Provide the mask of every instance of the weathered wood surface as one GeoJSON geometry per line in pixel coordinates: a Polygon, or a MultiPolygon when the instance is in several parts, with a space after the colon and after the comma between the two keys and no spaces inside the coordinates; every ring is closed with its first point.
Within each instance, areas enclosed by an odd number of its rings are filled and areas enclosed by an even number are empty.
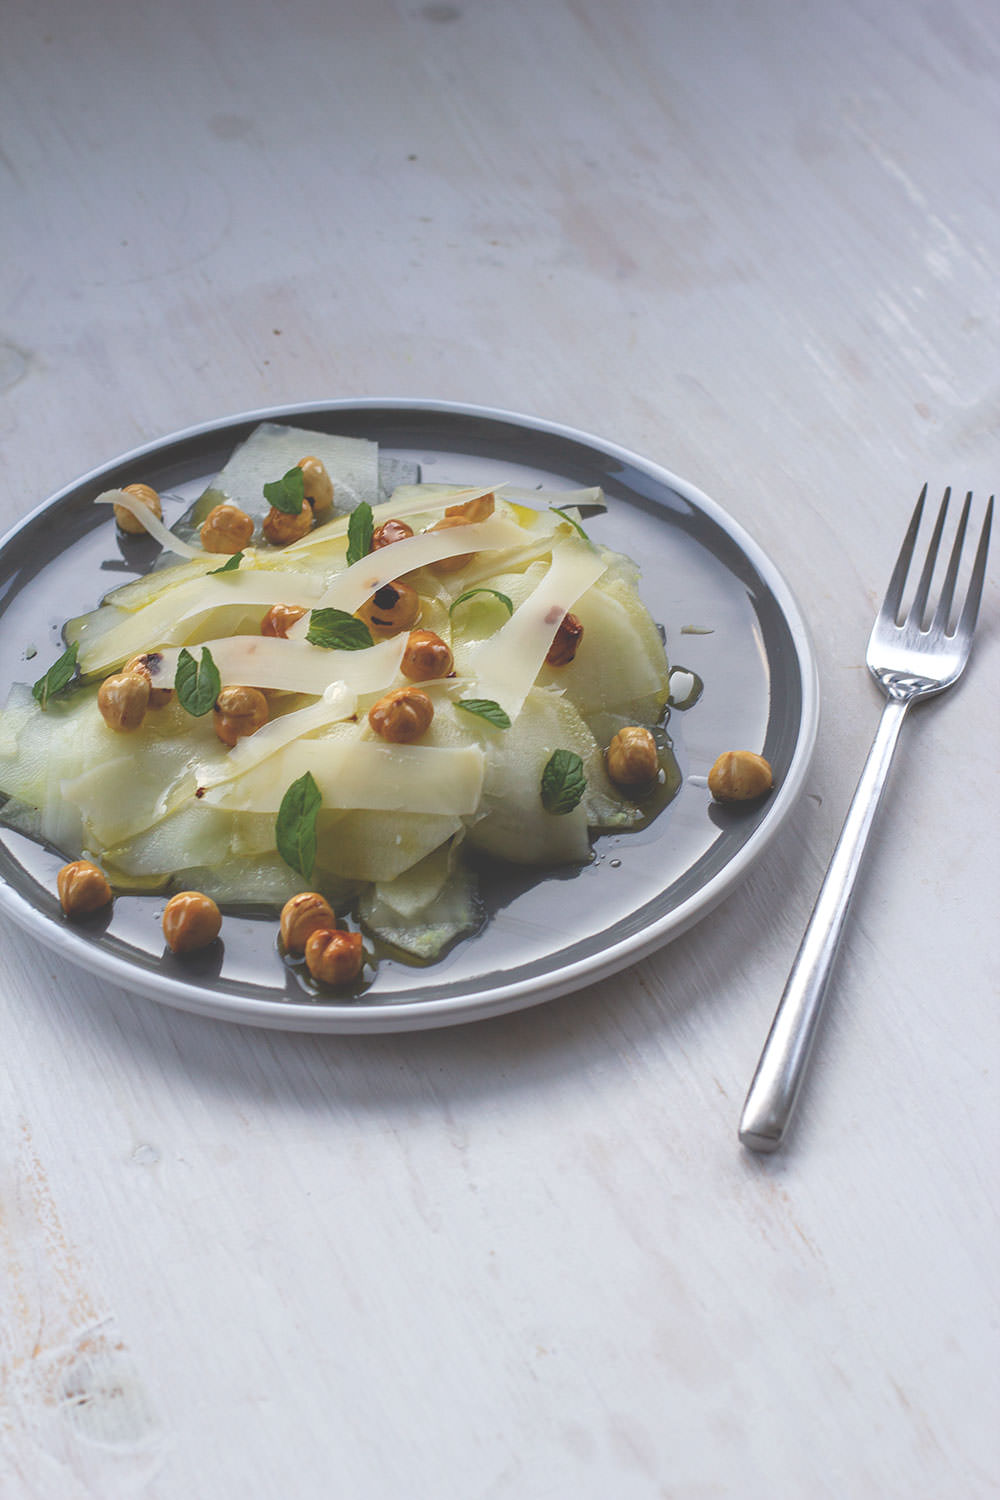
{"type": "Polygon", "coordinates": [[[880,704],[862,664],[868,629],[917,488],[995,488],[998,424],[1000,24],[987,2],[662,5],[649,0],[428,4],[75,4],[7,8],[0,62],[3,306],[0,337],[5,526],[70,479],[131,446],[194,422],[268,404],[370,394],[479,401],[575,424],[645,453],[697,483],[744,523],[790,579],[816,636],[825,711],[807,796],[751,878],[710,919],[625,975],[529,1012],[449,1032],[352,1040],[251,1032],[175,1014],[79,973],[3,922],[0,1489],[6,1500],[198,1496],[507,1497],[979,1497],[997,1491],[996,741],[998,589],[991,582],[968,680],[908,726],[793,1140],[772,1160],[741,1155],[734,1132],[744,1091],[868,744],[880,704]]]}

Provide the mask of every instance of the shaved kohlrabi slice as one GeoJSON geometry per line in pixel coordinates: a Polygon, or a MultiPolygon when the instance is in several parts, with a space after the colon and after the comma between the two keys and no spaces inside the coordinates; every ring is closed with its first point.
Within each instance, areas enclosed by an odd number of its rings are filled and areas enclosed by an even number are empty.
{"type": "Polygon", "coordinates": [[[628,802],[608,780],[600,748],[572,704],[556,692],[535,688],[527,695],[521,713],[507,732],[489,735],[481,811],[483,816],[469,825],[468,843],[490,854],[520,864],[553,865],[586,862],[590,856],[588,828],[592,823],[610,824],[612,806],[621,810],[621,827],[629,823],[628,802]],[[556,748],[579,754],[587,784],[583,799],[568,813],[556,814],[546,811],[541,802],[541,781],[546,764],[556,748]]]}
{"type": "Polygon", "coordinates": [[[233,502],[258,519],[268,511],[268,504],[263,495],[263,484],[275,481],[306,456],[316,456],[324,465],[334,485],[334,505],[339,510],[353,508],[362,501],[373,503],[378,499],[378,446],[375,442],[266,422],[259,425],[235,451],[224,467],[213,479],[191,513],[190,523],[199,524],[215,504],[233,502]]]}
{"type": "Polygon", "coordinates": [[[321,810],[317,827],[318,841],[316,865],[313,874],[314,888],[324,890],[329,880],[384,881],[393,880],[459,833],[463,824],[457,816],[411,812],[395,812],[390,819],[378,810],[354,809],[342,812],[321,810]]]}
{"type": "Polygon", "coordinates": [[[474,877],[456,861],[452,843],[447,843],[395,879],[377,883],[362,894],[358,910],[363,924],[372,935],[411,956],[425,962],[435,959],[457,938],[477,928],[483,919],[474,877]]]}
{"type": "Polygon", "coordinates": [[[585,717],[599,710],[629,712],[633,723],[656,722],[668,695],[667,664],[663,642],[656,626],[637,593],[618,576],[603,578],[580,597],[572,608],[584,630],[573,660],[562,667],[543,666],[538,678],[539,685],[561,689],[585,717]]]}
{"type": "Polygon", "coordinates": [[[357,725],[318,739],[301,740],[279,749],[274,755],[237,778],[207,790],[203,802],[238,810],[276,812],[289,785],[310,771],[320,791],[324,808],[330,809],[365,809],[391,813],[404,811],[462,816],[474,813],[478,805],[484,774],[484,751],[477,745],[439,747],[415,744],[394,744],[362,737],[357,725]]]}

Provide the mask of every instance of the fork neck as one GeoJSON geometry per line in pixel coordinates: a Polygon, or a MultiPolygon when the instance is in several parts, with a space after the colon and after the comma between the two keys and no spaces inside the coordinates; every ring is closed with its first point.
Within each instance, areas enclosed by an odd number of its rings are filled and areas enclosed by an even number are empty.
{"type": "Polygon", "coordinates": [[[907,704],[917,697],[924,696],[940,690],[942,683],[917,674],[873,668],[872,672],[889,701],[907,704]]]}
{"type": "Polygon", "coordinates": [[[849,843],[853,838],[862,840],[866,839],[882,796],[901,727],[914,695],[912,688],[909,693],[889,694],[883,709],[872,745],[860,778],[841,838],[841,843],[849,843]]]}

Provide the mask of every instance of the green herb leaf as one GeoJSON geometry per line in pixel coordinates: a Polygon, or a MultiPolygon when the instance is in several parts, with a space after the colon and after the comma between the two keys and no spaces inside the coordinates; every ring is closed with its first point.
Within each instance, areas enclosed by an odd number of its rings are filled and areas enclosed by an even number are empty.
{"type": "Polygon", "coordinates": [[[275,832],[277,850],[284,861],[307,880],[311,879],[316,856],[317,842],[316,829],[317,815],[322,803],[322,795],[311,773],[307,771],[289,786],[283,796],[276,819],[275,832]]]}
{"type": "Polygon", "coordinates": [[[567,509],[555,506],[549,508],[559,515],[578,532],[581,537],[589,542],[590,538],[578,520],[569,514],[567,509]]]}
{"type": "Polygon", "coordinates": [[[477,595],[482,594],[492,595],[504,605],[511,616],[515,612],[511,599],[506,595],[498,590],[486,587],[478,587],[467,590],[454,600],[449,609],[450,616],[459,605],[477,595]]]}
{"type": "Polygon", "coordinates": [[[208,570],[208,576],[212,576],[237,571],[244,556],[242,550],[233,554],[219,567],[212,570],[208,570]]]}
{"type": "Polygon", "coordinates": [[[346,612],[335,608],[320,608],[311,611],[306,640],[315,645],[329,649],[356,650],[372,647],[374,643],[371,633],[365,622],[346,612]]]}
{"type": "Polygon", "coordinates": [[[297,465],[287,471],[280,480],[263,484],[263,494],[273,508],[286,514],[301,514],[304,501],[304,473],[297,465]]]}
{"type": "Polygon", "coordinates": [[[184,647],[179,654],[174,684],[180,704],[191,716],[200,717],[211,711],[220,692],[221,680],[219,672],[208,648],[203,647],[200,662],[196,662],[194,656],[184,647]]]}
{"type": "Polygon", "coordinates": [[[544,809],[554,815],[568,814],[578,805],[586,790],[586,778],[583,772],[583,763],[579,755],[572,751],[557,749],[550,758],[543,771],[541,781],[541,798],[544,809]]]}
{"type": "Polygon", "coordinates": [[[510,729],[511,721],[508,715],[496,701],[485,699],[463,699],[456,701],[455,706],[484,719],[496,727],[502,729],[510,729]]]}
{"type": "Polygon", "coordinates": [[[78,650],[78,643],[74,642],[32,687],[32,694],[42,709],[46,709],[49,698],[63,690],[74,676],[76,671],[78,650]]]}
{"type": "Polygon", "coordinates": [[[373,538],[373,514],[371,505],[362,500],[350,515],[348,522],[348,544],[346,559],[348,565],[358,562],[370,552],[373,538]]]}

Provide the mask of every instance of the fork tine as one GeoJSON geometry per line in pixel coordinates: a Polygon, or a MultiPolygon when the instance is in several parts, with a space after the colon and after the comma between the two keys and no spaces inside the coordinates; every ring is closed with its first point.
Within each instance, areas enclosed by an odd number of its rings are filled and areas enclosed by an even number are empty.
{"type": "Polygon", "coordinates": [[[926,482],[921,491],[887,588],[879,618],[895,621],[899,612],[902,595],[913,554],[916,538],[918,533],[927,492],[926,482]]]}
{"type": "Polygon", "coordinates": [[[926,607],[951,494],[950,486],[945,489],[943,500],[937,516],[924,563],[910,609],[909,620],[920,629],[926,607]]]}
{"type": "Polygon", "coordinates": [[[990,496],[980,536],[966,599],[956,627],[956,635],[969,643],[977,620],[985,573],[990,537],[994,503],[994,496],[990,496]]]}
{"type": "Polygon", "coordinates": [[[959,521],[949,562],[938,605],[929,629],[946,633],[952,604],[972,499],[972,491],[966,495],[959,521]]]}

